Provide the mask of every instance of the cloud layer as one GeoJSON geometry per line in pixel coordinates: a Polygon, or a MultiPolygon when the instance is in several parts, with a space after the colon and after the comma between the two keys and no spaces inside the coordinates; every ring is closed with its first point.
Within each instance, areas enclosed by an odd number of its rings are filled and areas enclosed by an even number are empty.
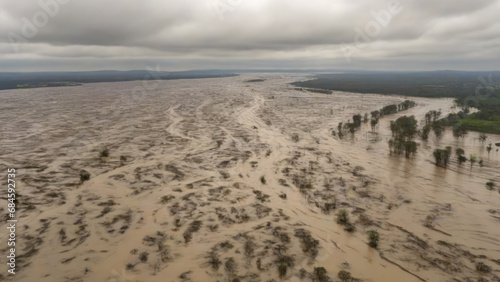
{"type": "Polygon", "coordinates": [[[500,61],[500,0],[402,0],[398,1],[368,0],[188,0],[181,1],[167,0],[85,0],[26,0],[20,1],[0,0],[0,71],[83,70],[108,69],[144,69],[146,65],[159,65],[166,70],[180,70],[198,68],[299,68],[405,70],[440,69],[486,70],[497,69],[500,61]]]}

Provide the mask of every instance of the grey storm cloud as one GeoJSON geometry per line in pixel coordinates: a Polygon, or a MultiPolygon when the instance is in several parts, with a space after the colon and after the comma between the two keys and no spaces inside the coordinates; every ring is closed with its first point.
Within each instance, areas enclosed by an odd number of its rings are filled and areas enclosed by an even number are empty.
{"type": "Polygon", "coordinates": [[[500,23],[497,18],[500,11],[500,0],[398,0],[186,0],[182,1],[164,0],[26,0],[20,1],[0,0],[0,71],[124,69],[141,69],[147,64],[164,64],[172,69],[205,68],[289,68],[422,69],[427,68],[494,69],[500,61],[500,23]]]}

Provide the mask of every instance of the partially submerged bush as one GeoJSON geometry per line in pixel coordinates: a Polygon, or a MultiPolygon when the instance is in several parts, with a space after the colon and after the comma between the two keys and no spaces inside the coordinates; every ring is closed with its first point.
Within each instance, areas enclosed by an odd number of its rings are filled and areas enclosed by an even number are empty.
{"type": "Polygon", "coordinates": [[[278,238],[279,238],[282,243],[288,243],[290,242],[290,238],[288,234],[286,232],[282,232],[275,230],[273,233],[274,236],[278,238]]]}
{"type": "Polygon", "coordinates": [[[192,233],[188,230],[187,230],[183,233],[183,237],[184,239],[186,244],[190,242],[192,238],[192,233]]]}
{"type": "Polygon", "coordinates": [[[292,180],[293,184],[303,193],[304,193],[308,192],[306,191],[312,189],[312,181],[308,178],[305,177],[301,175],[295,174],[297,175],[293,175],[292,180]]]}
{"type": "Polygon", "coordinates": [[[377,248],[379,239],[379,233],[377,231],[373,230],[370,230],[367,232],[369,241],[369,246],[373,248],[377,248]]]}
{"type": "Polygon", "coordinates": [[[278,259],[274,262],[276,262],[276,264],[283,265],[290,267],[293,267],[295,261],[293,257],[285,255],[279,255],[278,259]]]}
{"type": "Polygon", "coordinates": [[[249,257],[253,256],[255,248],[256,247],[254,242],[251,240],[247,240],[244,245],[244,250],[247,257],[249,257]]]}
{"type": "Polygon", "coordinates": [[[233,244],[232,244],[227,240],[225,241],[220,243],[219,246],[224,249],[232,249],[234,247],[233,244]]]}
{"type": "Polygon", "coordinates": [[[344,224],[344,225],[349,223],[348,211],[347,213],[347,211],[342,209],[341,211],[340,209],[337,215],[337,223],[340,224],[344,224]]]}
{"type": "Polygon", "coordinates": [[[328,281],[329,279],[326,269],[323,267],[315,267],[314,270],[314,277],[315,277],[317,281],[324,282],[328,281]]]}
{"type": "Polygon", "coordinates": [[[264,184],[265,185],[267,181],[266,180],[264,176],[261,176],[260,180],[262,184],[264,184]]]}
{"type": "Polygon", "coordinates": [[[349,223],[347,223],[344,228],[345,231],[350,232],[354,232],[355,230],[355,226],[353,224],[349,223]]]}
{"type": "Polygon", "coordinates": [[[279,273],[279,275],[281,278],[286,276],[287,270],[287,266],[282,264],[283,265],[279,265],[278,269],[279,273]]]}
{"type": "Polygon", "coordinates": [[[90,173],[86,172],[81,172],[80,175],[80,182],[82,183],[86,181],[90,180],[90,173]]]}
{"type": "Polygon", "coordinates": [[[139,256],[140,261],[143,262],[147,262],[149,253],[147,252],[142,252],[139,256]]]}
{"type": "Polygon", "coordinates": [[[297,229],[295,235],[295,236],[299,238],[302,244],[302,249],[304,253],[309,253],[312,257],[316,256],[318,252],[319,242],[319,241],[315,239],[311,236],[309,231],[302,229],[297,229]]]}
{"type": "Polygon", "coordinates": [[[480,262],[476,264],[476,270],[479,272],[484,273],[488,273],[492,271],[491,267],[487,265],[482,262],[480,262]]]}
{"type": "Polygon", "coordinates": [[[434,159],[435,157],[435,162],[436,166],[442,166],[446,168],[449,162],[451,154],[451,147],[447,147],[446,149],[435,149],[433,153],[434,159]]]}
{"type": "Polygon", "coordinates": [[[229,273],[234,273],[236,270],[237,266],[235,260],[231,257],[227,259],[225,263],[225,270],[229,273]]]}
{"type": "Polygon", "coordinates": [[[489,190],[493,190],[495,186],[495,183],[493,182],[487,182],[486,185],[488,189],[489,190]]]}
{"type": "Polygon", "coordinates": [[[175,196],[171,195],[165,195],[167,196],[162,196],[160,200],[160,203],[165,204],[174,199],[175,199],[175,196]]]}
{"type": "Polygon", "coordinates": [[[202,226],[202,222],[198,220],[194,220],[190,225],[187,230],[183,233],[183,238],[184,236],[185,243],[189,243],[191,241],[192,237],[192,233],[194,233],[198,231],[201,227],[202,226]]]}
{"type": "Polygon", "coordinates": [[[101,153],[101,155],[100,153],[101,158],[105,158],[109,157],[109,151],[108,149],[104,149],[101,153]]]}
{"type": "Polygon", "coordinates": [[[58,193],[54,192],[51,192],[47,194],[45,195],[49,197],[55,198],[59,196],[58,193]]]}
{"type": "Polygon", "coordinates": [[[208,264],[216,271],[217,271],[222,263],[219,258],[215,250],[212,250],[208,255],[206,258],[208,259],[208,264]]]}
{"type": "Polygon", "coordinates": [[[337,275],[340,280],[346,282],[344,281],[348,281],[352,279],[352,278],[351,274],[348,271],[342,270],[338,272],[338,275],[337,275]]]}

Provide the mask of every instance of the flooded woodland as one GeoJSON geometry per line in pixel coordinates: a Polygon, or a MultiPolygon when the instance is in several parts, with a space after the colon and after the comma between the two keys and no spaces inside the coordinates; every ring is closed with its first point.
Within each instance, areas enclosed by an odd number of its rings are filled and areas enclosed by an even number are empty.
{"type": "MultiPolygon", "coordinates": [[[[10,90],[0,91],[1,103],[0,167],[2,171],[15,166],[18,189],[17,276],[6,276],[7,265],[1,264],[0,280],[11,281],[412,281],[500,281],[500,153],[494,143],[500,143],[500,136],[489,134],[485,142],[476,131],[456,139],[449,128],[438,138],[431,132],[428,142],[417,138],[417,153],[409,158],[390,153],[388,142],[391,138],[390,121],[404,115],[414,115],[420,124],[428,111],[441,109],[443,116],[456,111],[453,100],[338,92],[328,95],[297,88],[290,83],[309,78],[308,74],[248,74],[227,78],[99,83],[68,87],[10,90]],[[372,131],[369,121],[353,134],[333,135],[338,123],[408,99],[416,102],[416,107],[383,117],[372,131]],[[448,147],[464,149],[466,157],[476,154],[479,162],[458,164],[454,153],[447,168],[436,166],[432,151],[448,147]],[[369,245],[368,232],[374,230],[379,236],[376,248],[369,245]],[[487,182],[497,183],[493,189],[487,189],[487,182]],[[490,153],[485,148],[490,142],[494,146],[490,153]]],[[[7,233],[1,232],[0,242],[5,242],[7,233]]],[[[7,206],[3,196],[1,207],[7,206]]],[[[5,243],[0,248],[7,253],[5,243]]]]}

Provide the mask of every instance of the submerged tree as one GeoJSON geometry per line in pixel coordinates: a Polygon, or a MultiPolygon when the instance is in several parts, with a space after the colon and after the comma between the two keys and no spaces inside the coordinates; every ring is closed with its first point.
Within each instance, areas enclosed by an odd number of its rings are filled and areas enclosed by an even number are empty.
{"type": "Polygon", "coordinates": [[[371,112],[371,119],[370,123],[372,131],[374,130],[379,121],[380,116],[380,112],[378,110],[376,111],[371,112]]]}
{"type": "Polygon", "coordinates": [[[349,123],[344,124],[344,130],[346,130],[350,132],[352,134],[354,134],[356,129],[356,127],[354,123],[347,122],[349,123]]]}
{"type": "Polygon", "coordinates": [[[464,155],[465,153],[465,152],[462,148],[456,148],[455,154],[457,155],[457,160],[460,165],[468,160],[467,159],[464,155]]]}
{"type": "Polygon", "coordinates": [[[437,122],[442,113],[441,113],[440,109],[439,111],[431,110],[425,114],[425,121],[426,125],[430,125],[437,122]]]}
{"type": "Polygon", "coordinates": [[[434,133],[438,138],[441,137],[442,132],[444,131],[444,127],[438,122],[434,122],[432,125],[432,130],[433,128],[434,133]]]}
{"type": "Polygon", "coordinates": [[[483,143],[485,142],[488,136],[484,133],[481,133],[479,137],[479,140],[483,143]]]}
{"type": "Polygon", "coordinates": [[[398,137],[399,136],[404,138],[413,139],[417,133],[418,132],[417,127],[417,121],[414,116],[402,116],[395,121],[391,123],[391,130],[394,137],[398,137]]]}
{"type": "Polygon", "coordinates": [[[411,155],[416,153],[418,144],[412,140],[418,134],[417,126],[417,122],[414,116],[402,116],[395,121],[391,121],[391,125],[390,126],[393,137],[389,142],[390,151],[397,154],[401,154],[404,152],[406,157],[409,158],[411,155]]]}
{"type": "Polygon", "coordinates": [[[393,114],[398,112],[398,105],[394,104],[383,107],[380,111],[380,114],[381,116],[393,114]]]}
{"type": "Polygon", "coordinates": [[[421,138],[425,141],[427,141],[431,130],[431,126],[429,125],[425,125],[422,129],[421,134],[421,138]]]}
{"type": "Polygon", "coordinates": [[[471,171],[474,164],[477,160],[477,157],[475,155],[471,155],[469,161],[470,159],[471,167],[470,165],[471,171]]]}
{"type": "Polygon", "coordinates": [[[405,110],[406,110],[415,106],[416,106],[416,103],[413,101],[409,100],[405,100],[405,101],[399,104],[398,106],[400,111],[405,110]]]}
{"type": "Polygon", "coordinates": [[[436,166],[442,166],[446,168],[449,162],[452,150],[452,148],[451,147],[447,147],[444,151],[443,149],[438,149],[434,150],[433,155],[435,159],[435,162],[436,166]]]}
{"type": "Polygon", "coordinates": [[[341,140],[343,137],[343,124],[344,123],[340,122],[337,127],[338,131],[338,135],[341,140]]]}
{"type": "Polygon", "coordinates": [[[463,139],[467,133],[467,131],[464,125],[462,124],[461,124],[453,127],[453,133],[454,137],[458,137],[456,138],[462,137],[463,139]]]}
{"type": "Polygon", "coordinates": [[[490,143],[486,148],[486,149],[488,153],[488,158],[490,155],[490,153],[492,149],[492,144],[490,143]]]}
{"type": "Polygon", "coordinates": [[[353,124],[355,128],[356,126],[356,128],[361,126],[362,118],[363,117],[359,114],[355,115],[353,117],[353,124]]]}
{"type": "Polygon", "coordinates": [[[429,134],[431,129],[433,130],[435,135],[439,138],[444,130],[444,128],[439,119],[441,115],[441,110],[438,111],[432,110],[425,114],[424,125],[424,126],[422,130],[422,136],[423,140],[427,140],[429,134]]]}
{"type": "Polygon", "coordinates": [[[373,131],[378,123],[378,119],[376,119],[372,118],[370,122],[371,127],[372,131],[373,131]]]}

